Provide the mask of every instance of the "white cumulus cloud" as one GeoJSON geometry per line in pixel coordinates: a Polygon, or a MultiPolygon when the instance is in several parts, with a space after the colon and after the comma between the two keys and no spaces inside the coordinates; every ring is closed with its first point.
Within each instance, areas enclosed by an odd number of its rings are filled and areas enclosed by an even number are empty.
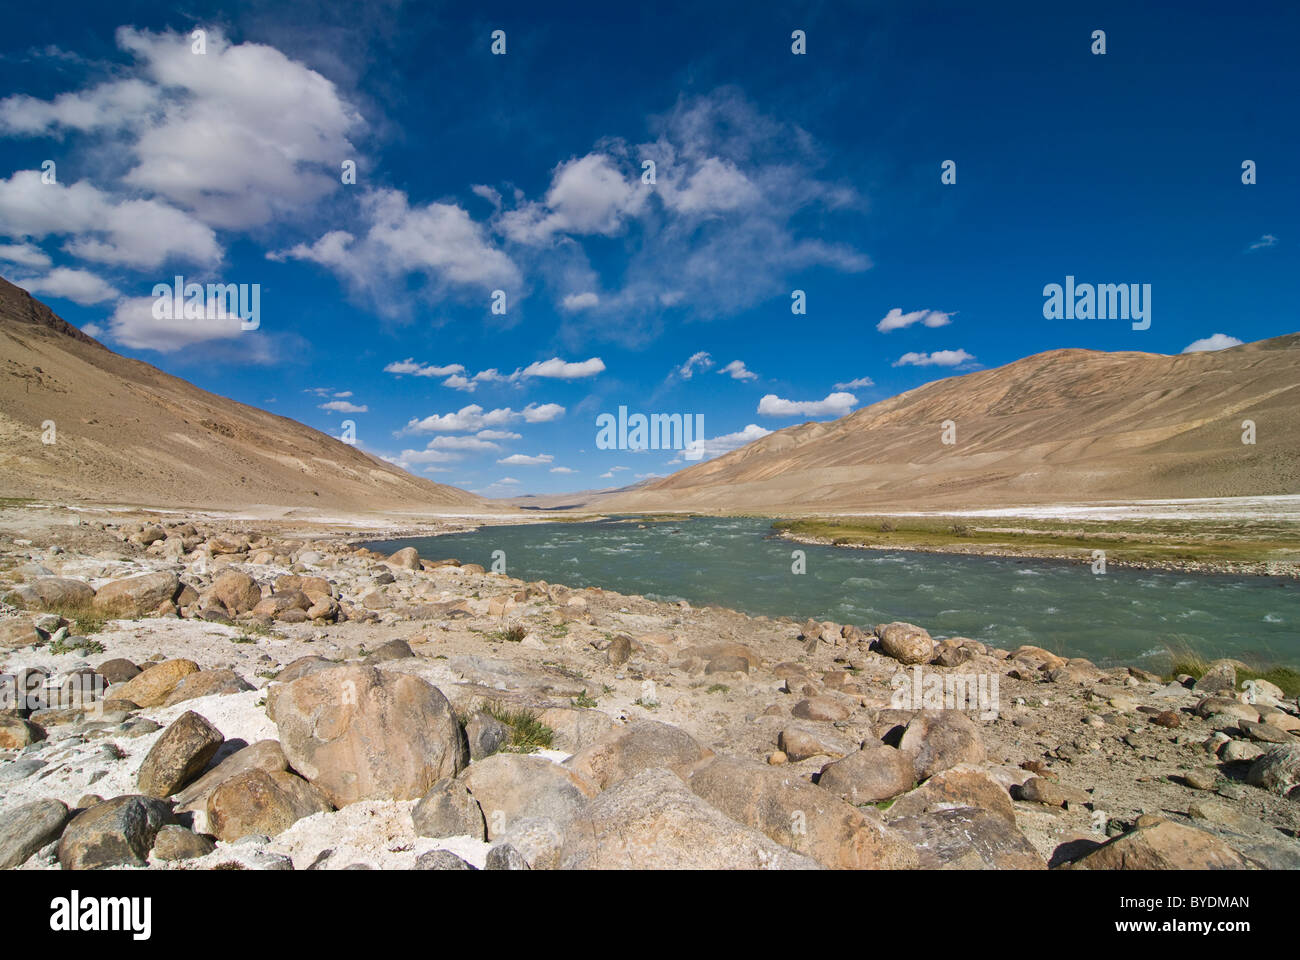
{"type": "Polygon", "coordinates": [[[1215,333],[1208,337],[1196,340],[1180,351],[1184,354],[1190,353],[1216,351],[1241,345],[1244,341],[1223,333],[1215,333]]]}
{"type": "Polygon", "coordinates": [[[765,395],[760,401],[756,412],[761,415],[776,417],[805,416],[816,417],[827,416],[840,417],[849,413],[859,400],[853,394],[845,392],[833,392],[821,401],[794,401],[781,398],[773,394],[765,395]]]}

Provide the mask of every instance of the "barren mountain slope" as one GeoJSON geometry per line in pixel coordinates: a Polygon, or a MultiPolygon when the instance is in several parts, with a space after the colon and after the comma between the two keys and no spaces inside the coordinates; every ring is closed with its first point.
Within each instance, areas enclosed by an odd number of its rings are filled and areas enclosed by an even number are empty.
{"type": "Polygon", "coordinates": [[[491,509],[484,500],[463,491],[418,478],[298,422],[211,394],[142,362],[119,356],[61,319],[21,289],[0,278],[0,496],[224,509],[272,507],[358,512],[385,509],[407,512],[491,509]],[[53,420],[56,443],[42,443],[44,422],[53,420]]]}
{"type": "Polygon", "coordinates": [[[1131,352],[1109,353],[1077,349],[1049,351],[994,369],[933,382],[828,423],[808,423],[782,430],[721,457],[600,502],[601,510],[789,510],[813,512],[865,509],[942,509],[1060,502],[1300,493],[1300,333],[1219,351],[1171,356],[1131,352]],[[1242,443],[1244,420],[1256,423],[1257,443],[1242,443]],[[942,423],[955,421],[956,444],[942,443],[942,423]]]}

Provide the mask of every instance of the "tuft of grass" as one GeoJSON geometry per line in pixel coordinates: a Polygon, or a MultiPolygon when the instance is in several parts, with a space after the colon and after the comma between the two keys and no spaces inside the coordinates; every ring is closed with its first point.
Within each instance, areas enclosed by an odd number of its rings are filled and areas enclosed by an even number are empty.
{"type": "Polygon", "coordinates": [[[511,626],[489,634],[489,640],[519,643],[527,636],[527,630],[522,625],[516,624],[511,626]]]}
{"type": "Polygon", "coordinates": [[[75,604],[49,608],[46,612],[53,613],[61,617],[69,623],[69,633],[87,636],[103,631],[108,619],[90,604],[75,604]]]}
{"type": "Polygon", "coordinates": [[[654,710],[659,708],[660,704],[658,701],[647,701],[641,698],[637,698],[634,702],[634,704],[650,710],[654,710]]]}
{"type": "Polygon", "coordinates": [[[70,635],[60,640],[50,643],[49,650],[51,655],[59,655],[71,653],[79,653],[83,655],[91,655],[103,653],[105,648],[101,642],[85,636],[75,635],[70,635]]]}
{"type": "Polygon", "coordinates": [[[707,688],[706,693],[712,694],[713,693],[727,693],[730,689],[728,685],[716,683],[707,688]]]}
{"type": "Polygon", "coordinates": [[[1300,696],[1300,671],[1284,667],[1274,667],[1262,672],[1239,669],[1237,673],[1239,683],[1251,680],[1263,680],[1273,684],[1280,688],[1287,697],[1295,697],[1300,696]]]}
{"type": "Polygon", "coordinates": [[[509,752],[531,753],[539,749],[548,749],[553,745],[554,733],[553,729],[541,722],[536,713],[526,709],[511,709],[498,702],[490,702],[483,707],[485,712],[510,728],[511,736],[504,749],[509,752]]]}
{"type": "Polygon", "coordinates": [[[584,708],[593,708],[597,706],[597,701],[594,697],[589,697],[585,688],[579,695],[570,699],[573,706],[584,708]]]}
{"type": "MultiPolygon", "coordinates": [[[[1238,667],[1236,671],[1238,686],[1249,680],[1264,680],[1280,688],[1287,697],[1300,697],[1300,671],[1291,668],[1277,666],[1261,670],[1248,665],[1238,667]]],[[[1169,673],[1163,678],[1168,681],[1173,681],[1180,675],[1187,675],[1199,680],[1207,670],[1210,662],[1202,655],[1186,647],[1170,648],[1171,665],[1169,673]]]]}

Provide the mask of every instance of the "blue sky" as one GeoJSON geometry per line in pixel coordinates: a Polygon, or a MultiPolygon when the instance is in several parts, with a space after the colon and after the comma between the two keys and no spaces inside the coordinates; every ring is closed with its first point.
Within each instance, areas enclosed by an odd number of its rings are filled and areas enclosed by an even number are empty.
{"type": "Polygon", "coordinates": [[[337,434],[352,419],[359,445],[427,477],[495,496],[622,485],[684,466],[673,452],[597,450],[595,417],[609,411],[703,414],[709,455],[805,419],[829,419],[932,380],[1062,346],[1168,353],[1295,332],[1300,76],[1293,53],[1300,12],[1284,3],[1199,12],[1190,4],[993,4],[492,4],[330,4],[190,3],[182,9],[128,2],[35,6],[11,21],[0,49],[0,271],[115,348],[214,391],[337,434]],[[188,281],[260,284],[260,325],[154,318],[152,288],[179,274],[188,281]],[[1151,327],[1141,331],[1122,319],[1044,320],[1043,288],[1070,275],[1080,282],[1151,284],[1151,327]],[[806,291],[807,315],[791,314],[794,289],[806,291]],[[505,30],[506,55],[492,55],[492,31],[505,30]],[[791,53],[793,30],[806,31],[806,55],[791,53]],[[341,183],[343,161],[356,161],[356,183],[341,183]],[[1242,184],[1243,161],[1255,161],[1257,183],[1242,184]],[[956,163],[956,184],[941,183],[941,164],[956,163]],[[505,315],[490,312],[494,290],[505,292],[505,315]],[[1096,29],[1105,30],[1106,54],[1091,53],[1096,29]],[[192,30],[205,29],[205,53],[193,52],[192,30]],[[40,181],[46,160],[55,161],[55,183],[40,181]],[[645,160],[655,161],[655,183],[643,183],[645,160]]]}

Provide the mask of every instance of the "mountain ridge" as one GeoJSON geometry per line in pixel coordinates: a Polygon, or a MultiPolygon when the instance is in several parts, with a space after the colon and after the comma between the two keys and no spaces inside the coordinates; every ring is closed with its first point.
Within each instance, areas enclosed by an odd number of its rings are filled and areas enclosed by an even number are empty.
{"type": "Polygon", "coordinates": [[[1289,334],[1213,352],[1169,355],[1129,351],[1107,352],[1072,347],[1045,351],[996,368],[935,380],[828,422],[810,421],[779,430],[736,450],[599,502],[600,509],[615,512],[656,509],[713,511],[744,510],[932,509],[1092,500],[1300,493],[1300,430],[1291,414],[1300,398],[1300,334],[1289,334]],[[1257,443],[1241,443],[1246,418],[1256,421],[1257,443]],[[953,421],[957,443],[942,443],[944,422],[953,421]]]}
{"type": "Polygon", "coordinates": [[[66,321],[22,289],[0,277],[0,495],[15,497],[217,509],[286,508],[365,512],[374,510],[437,511],[460,507],[490,510],[492,505],[473,494],[415,476],[295,420],[213,394],[140,360],[121,356],[66,321]],[[54,443],[41,442],[48,421],[54,421],[54,443]]]}

